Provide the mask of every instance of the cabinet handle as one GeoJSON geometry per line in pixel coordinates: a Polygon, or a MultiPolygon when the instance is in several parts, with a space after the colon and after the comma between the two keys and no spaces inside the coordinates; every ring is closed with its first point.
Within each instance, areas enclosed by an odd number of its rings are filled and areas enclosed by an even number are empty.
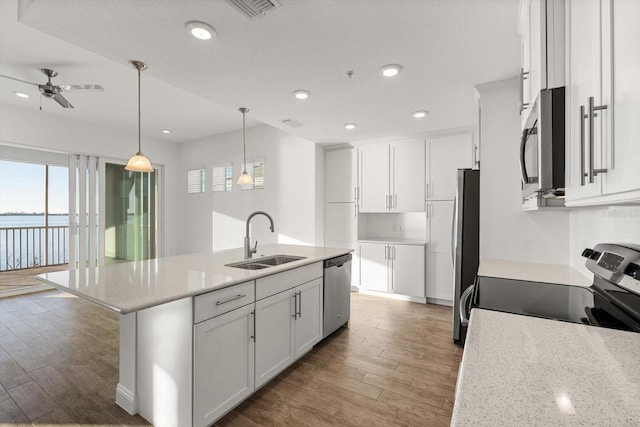
{"type": "Polygon", "coordinates": [[[354,187],[354,200],[357,201],[358,199],[357,191],[357,187],[354,187]]]}
{"type": "Polygon", "coordinates": [[[358,208],[357,204],[354,204],[354,217],[356,217],[357,219],[358,213],[358,208]]]}
{"type": "Polygon", "coordinates": [[[385,250],[384,259],[387,260],[388,258],[388,247],[389,246],[385,245],[385,250]]]}
{"type": "Polygon", "coordinates": [[[295,319],[297,319],[297,314],[298,310],[297,309],[297,292],[292,295],[292,298],[294,298],[294,314],[291,316],[295,319]]]}
{"type": "Polygon", "coordinates": [[[520,115],[529,105],[529,103],[524,103],[524,81],[528,78],[529,72],[524,72],[523,68],[521,68],[520,71],[520,115]]]}
{"type": "Polygon", "coordinates": [[[394,246],[391,247],[392,251],[392,259],[396,259],[396,247],[394,246]]]}
{"type": "Polygon", "coordinates": [[[250,314],[251,314],[253,323],[253,334],[249,337],[255,342],[256,340],[256,336],[255,338],[256,332],[256,314],[254,309],[250,314]]]}
{"type": "Polygon", "coordinates": [[[397,194],[394,194],[393,197],[393,207],[396,208],[397,208],[397,194]]]}
{"type": "Polygon", "coordinates": [[[385,197],[385,209],[389,210],[389,197],[387,194],[385,197]]]}
{"type": "Polygon", "coordinates": [[[473,159],[473,163],[474,165],[478,165],[479,163],[478,152],[479,148],[478,145],[474,145],[473,159]]]}
{"type": "Polygon", "coordinates": [[[297,292],[298,296],[298,317],[300,318],[302,317],[301,312],[302,300],[302,292],[300,291],[297,292]]]}
{"type": "Polygon", "coordinates": [[[426,183],[426,197],[429,198],[430,196],[429,189],[430,191],[430,184],[428,183],[426,183]]]}
{"type": "Polygon", "coordinates": [[[595,121],[594,119],[596,115],[595,111],[603,110],[607,109],[607,105],[595,106],[594,97],[589,97],[589,128],[590,126],[589,143],[590,156],[589,163],[589,183],[594,183],[594,176],[598,175],[599,173],[603,173],[607,172],[607,169],[595,169],[594,164],[595,139],[594,137],[595,125],[595,121]]]}
{"type": "Polygon", "coordinates": [[[239,294],[234,297],[224,300],[216,301],[216,306],[218,306],[237,300],[246,297],[246,294],[239,294]]]}
{"type": "Polygon", "coordinates": [[[581,104],[580,109],[580,187],[585,185],[585,126],[584,120],[588,117],[585,113],[585,106],[581,104]]]}

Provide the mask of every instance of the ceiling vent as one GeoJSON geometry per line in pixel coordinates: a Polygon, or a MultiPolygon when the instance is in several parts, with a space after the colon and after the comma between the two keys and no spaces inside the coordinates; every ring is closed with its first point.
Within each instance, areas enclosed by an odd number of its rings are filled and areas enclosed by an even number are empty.
{"type": "Polygon", "coordinates": [[[276,8],[281,7],[281,5],[274,0],[226,0],[232,4],[236,7],[244,14],[250,18],[255,19],[262,16],[276,8]]]}
{"type": "Polygon", "coordinates": [[[289,118],[288,119],[284,119],[280,120],[280,122],[286,125],[291,127],[296,128],[303,126],[303,124],[293,119],[289,118]]]}

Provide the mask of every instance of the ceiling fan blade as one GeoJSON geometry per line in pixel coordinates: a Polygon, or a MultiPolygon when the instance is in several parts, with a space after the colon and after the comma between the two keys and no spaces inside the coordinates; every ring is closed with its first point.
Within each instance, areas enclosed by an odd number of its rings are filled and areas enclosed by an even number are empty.
{"type": "Polygon", "coordinates": [[[102,91],[105,89],[101,86],[96,84],[84,84],[80,85],[61,85],[59,86],[62,91],[71,92],[71,91],[75,92],[88,91],[102,91]]]}
{"type": "Polygon", "coordinates": [[[24,83],[33,85],[38,86],[39,86],[39,84],[16,78],[1,74],[0,73],[0,77],[1,77],[24,83]]]}
{"type": "Polygon", "coordinates": [[[65,98],[60,94],[55,94],[50,97],[53,99],[63,107],[66,108],[74,108],[72,104],[65,98]]]}

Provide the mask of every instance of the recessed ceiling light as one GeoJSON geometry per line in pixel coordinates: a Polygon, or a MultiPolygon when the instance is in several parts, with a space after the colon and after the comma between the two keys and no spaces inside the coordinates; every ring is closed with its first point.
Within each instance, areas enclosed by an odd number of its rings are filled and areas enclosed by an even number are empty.
{"type": "Polygon", "coordinates": [[[357,126],[357,124],[353,123],[348,123],[344,125],[346,130],[352,130],[356,128],[357,126]]]}
{"type": "Polygon", "coordinates": [[[200,21],[188,21],[185,26],[189,34],[193,35],[192,36],[201,40],[208,40],[216,37],[216,32],[214,28],[208,24],[200,21]]]}
{"type": "Polygon", "coordinates": [[[310,95],[310,92],[306,90],[295,90],[293,93],[296,98],[302,100],[308,99],[310,95]]]}
{"type": "Polygon", "coordinates": [[[428,113],[429,115],[429,111],[425,110],[417,110],[419,111],[414,111],[412,114],[414,118],[424,118],[428,113]]]}
{"type": "Polygon", "coordinates": [[[162,129],[161,132],[165,134],[169,134],[172,132],[168,129],[162,129]]]}
{"type": "Polygon", "coordinates": [[[393,77],[397,75],[402,70],[402,66],[397,64],[390,64],[383,66],[381,69],[381,74],[385,77],[393,77]]]}
{"type": "Polygon", "coordinates": [[[17,97],[24,98],[26,98],[25,99],[30,97],[30,95],[26,93],[19,91],[14,91],[14,93],[17,97]]]}

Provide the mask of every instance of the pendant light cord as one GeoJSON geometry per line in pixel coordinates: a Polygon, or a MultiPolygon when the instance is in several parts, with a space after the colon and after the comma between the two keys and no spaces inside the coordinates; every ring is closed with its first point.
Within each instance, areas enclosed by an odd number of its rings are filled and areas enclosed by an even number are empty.
{"type": "Polygon", "coordinates": [[[138,153],[142,154],[141,153],[141,86],[141,68],[138,64],[136,67],[138,71],[138,136],[139,148],[138,153]]]}
{"type": "Polygon", "coordinates": [[[246,169],[246,131],[245,116],[246,112],[244,110],[243,112],[243,145],[244,165],[244,173],[247,173],[246,169]]]}

